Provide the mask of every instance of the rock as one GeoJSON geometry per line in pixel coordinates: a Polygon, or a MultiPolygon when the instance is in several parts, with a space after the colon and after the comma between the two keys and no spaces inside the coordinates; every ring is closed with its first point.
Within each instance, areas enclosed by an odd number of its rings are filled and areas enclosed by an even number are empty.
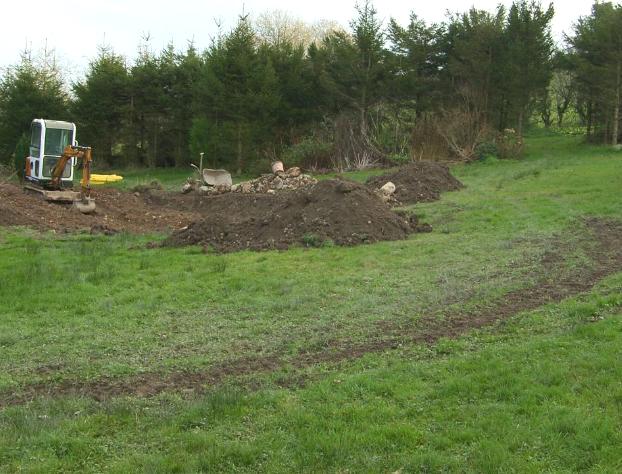
{"type": "Polygon", "coordinates": [[[210,187],[206,186],[200,186],[199,188],[199,192],[206,194],[210,192],[210,187]]]}
{"type": "Polygon", "coordinates": [[[395,184],[390,181],[386,183],[379,190],[385,195],[389,196],[393,194],[395,192],[396,188],[395,184]]]}
{"type": "Polygon", "coordinates": [[[193,189],[193,185],[190,183],[185,183],[182,187],[181,192],[184,194],[186,194],[192,191],[193,189]]]}
{"type": "Polygon", "coordinates": [[[286,174],[290,177],[294,178],[299,177],[302,173],[301,169],[298,167],[292,167],[287,170],[286,174]]]}
{"type": "MultiPolygon", "coordinates": [[[[257,178],[246,182],[241,183],[231,190],[235,192],[250,193],[267,193],[271,190],[277,191],[288,190],[293,190],[316,184],[317,180],[310,176],[301,174],[295,177],[290,176],[289,169],[287,173],[280,171],[274,175],[270,174],[264,174],[257,178]]],[[[297,174],[296,169],[293,174],[297,174]]]]}
{"type": "Polygon", "coordinates": [[[272,172],[275,174],[279,173],[277,172],[282,172],[284,168],[283,167],[283,162],[281,161],[274,161],[271,166],[272,172]]]}
{"type": "Polygon", "coordinates": [[[239,191],[241,186],[239,184],[235,184],[231,186],[231,192],[237,192],[239,191]]]}
{"type": "Polygon", "coordinates": [[[221,184],[214,187],[214,190],[216,194],[221,194],[226,193],[231,191],[231,186],[228,184],[221,184]]]}

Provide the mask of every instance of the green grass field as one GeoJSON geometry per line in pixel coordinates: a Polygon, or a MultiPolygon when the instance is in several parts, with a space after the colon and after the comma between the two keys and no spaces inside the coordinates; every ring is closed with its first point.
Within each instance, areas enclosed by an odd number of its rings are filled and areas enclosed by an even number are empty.
{"type": "MultiPolygon", "coordinates": [[[[519,161],[490,160],[452,169],[467,186],[463,191],[444,194],[440,201],[411,208],[435,230],[403,241],[348,248],[332,247],[260,253],[204,254],[199,248],[147,249],[145,243],[164,236],[105,236],[40,234],[27,229],[0,229],[0,472],[500,472],[621,472],[622,463],[622,273],[611,273],[588,291],[545,304],[475,330],[449,334],[427,345],[410,336],[436,320],[441,325],[455,314],[476,315],[545,280],[560,281],[590,272],[593,240],[583,224],[586,217],[622,220],[622,153],[581,144],[578,137],[537,136],[529,139],[526,157],[519,161]],[[555,266],[544,265],[549,255],[556,255],[555,266]]],[[[152,176],[173,187],[181,172],[160,172],[152,176]]],[[[135,174],[124,185],[151,180],[135,174]]]]}

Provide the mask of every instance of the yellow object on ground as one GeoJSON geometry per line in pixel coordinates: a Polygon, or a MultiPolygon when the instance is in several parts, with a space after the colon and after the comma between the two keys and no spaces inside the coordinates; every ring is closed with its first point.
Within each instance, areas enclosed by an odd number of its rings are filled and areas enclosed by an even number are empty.
{"type": "Polygon", "coordinates": [[[122,180],[123,178],[122,176],[113,174],[109,175],[99,174],[91,174],[90,179],[91,184],[101,184],[117,182],[122,180]]]}

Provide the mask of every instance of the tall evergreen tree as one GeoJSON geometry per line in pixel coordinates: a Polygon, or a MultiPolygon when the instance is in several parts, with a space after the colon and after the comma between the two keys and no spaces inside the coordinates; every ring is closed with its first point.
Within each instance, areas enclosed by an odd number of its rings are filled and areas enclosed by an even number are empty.
{"type": "Polygon", "coordinates": [[[202,90],[206,108],[205,120],[195,121],[193,133],[195,137],[202,136],[200,131],[195,128],[201,126],[209,128],[204,132],[210,134],[215,138],[203,140],[209,147],[208,154],[217,157],[223,162],[233,164],[239,172],[247,165],[247,159],[260,156],[264,146],[269,139],[275,122],[275,115],[280,99],[276,73],[268,54],[259,53],[255,36],[247,17],[241,17],[236,27],[231,33],[215,42],[206,54],[206,73],[202,90]]]}
{"type": "Polygon", "coordinates": [[[505,120],[506,99],[503,92],[504,74],[503,62],[505,53],[504,32],[506,13],[504,7],[498,7],[494,14],[472,8],[468,12],[450,17],[443,40],[445,63],[442,68],[443,78],[456,92],[448,97],[453,104],[457,95],[462,106],[481,116],[484,122],[492,123],[503,128],[505,120]]]}
{"type": "Polygon", "coordinates": [[[269,59],[275,71],[279,98],[279,106],[275,111],[276,142],[286,145],[295,141],[302,132],[310,127],[313,121],[319,119],[320,93],[305,56],[305,50],[302,45],[296,45],[289,41],[284,40],[274,45],[264,45],[260,48],[261,56],[269,59]]]}
{"type": "Polygon", "coordinates": [[[505,75],[504,82],[506,86],[509,100],[515,119],[518,135],[522,136],[525,121],[528,116],[530,106],[536,97],[544,95],[551,79],[553,67],[552,61],[554,52],[554,43],[551,36],[550,25],[554,13],[552,3],[545,11],[540,4],[533,1],[520,0],[512,4],[508,14],[505,36],[507,47],[506,51],[507,57],[504,63],[505,75]]]}
{"type": "Polygon", "coordinates": [[[131,98],[130,102],[131,114],[130,122],[131,126],[131,143],[135,144],[135,162],[154,168],[158,163],[158,157],[160,141],[160,131],[162,118],[165,113],[164,106],[164,93],[159,74],[159,62],[157,57],[149,48],[148,40],[141,47],[136,63],[131,67],[131,98]]]}
{"type": "Polygon", "coordinates": [[[73,88],[75,97],[72,109],[76,118],[77,126],[81,141],[93,146],[97,156],[112,165],[113,148],[122,142],[123,137],[122,132],[127,123],[130,101],[130,79],[124,58],[116,54],[109,48],[101,47],[97,58],[90,63],[85,79],[75,84],[73,88]]]}
{"type": "Polygon", "coordinates": [[[22,54],[21,62],[17,65],[8,68],[0,83],[0,156],[5,160],[9,160],[15,149],[18,142],[23,134],[28,132],[32,118],[48,118],[60,120],[69,120],[70,116],[68,108],[69,100],[63,81],[52,52],[45,52],[43,56],[34,59],[28,50],[22,54]]]}
{"type": "Polygon", "coordinates": [[[574,28],[574,35],[568,38],[571,49],[573,63],[579,85],[579,101],[585,103],[588,129],[588,135],[591,131],[593,119],[599,122],[609,138],[610,143],[617,145],[619,138],[620,104],[622,84],[622,6],[607,2],[593,4],[591,15],[579,19],[574,28]]]}
{"type": "Polygon", "coordinates": [[[172,133],[174,162],[177,166],[186,165],[194,160],[190,157],[189,140],[193,117],[197,115],[200,110],[198,102],[198,86],[204,65],[194,45],[190,43],[184,53],[176,55],[176,70],[175,79],[172,85],[170,93],[172,116],[172,133]]]}
{"type": "Polygon", "coordinates": [[[377,12],[370,2],[366,1],[363,5],[357,5],[358,16],[351,24],[351,34],[340,31],[334,32],[325,39],[322,45],[321,54],[316,54],[316,60],[320,60],[323,84],[329,94],[334,95],[336,106],[354,109],[358,114],[359,131],[362,137],[368,137],[368,120],[371,107],[386,97],[388,92],[386,87],[389,75],[386,58],[385,37],[381,22],[377,17],[377,12]]]}
{"type": "Polygon", "coordinates": [[[424,20],[419,18],[412,12],[409,24],[405,27],[401,26],[392,18],[389,25],[389,36],[391,43],[392,58],[394,63],[391,68],[395,72],[391,90],[397,101],[410,100],[414,101],[415,114],[418,118],[424,112],[434,108],[440,97],[439,76],[442,56],[441,41],[444,27],[436,25],[427,25],[424,20]]]}

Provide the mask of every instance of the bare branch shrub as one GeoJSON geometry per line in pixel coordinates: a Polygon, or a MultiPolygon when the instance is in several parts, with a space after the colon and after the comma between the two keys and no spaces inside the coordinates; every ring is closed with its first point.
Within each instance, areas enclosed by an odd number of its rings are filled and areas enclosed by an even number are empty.
{"type": "Polygon", "coordinates": [[[426,114],[418,119],[413,128],[411,138],[411,155],[413,161],[427,160],[438,161],[447,159],[450,153],[446,140],[439,132],[438,128],[437,117],[431,114],[426,114]]]}
{"type": "Polygon", "coordinates": [[[471,161],[478,158],[476,150],[479,145],[487,140],[492,136],[492,132],[483,119],[481,113],[467,108],[457,108],[449,110],[443,110],[439,115],[436,123],[438,132],[444,139],[452,155],[463,161],[471,161]]]}
{"type": "Polygon", "coordinates": [[[386,160],[385,156],[375,145],[369,137],[361,133],[359,124],[354,118],[346,114],[343,114],[337,117],[333,125],[334,138],[333,143],[333,148],[331,152],[331,163],[333,168],[339,171],[354,170],[358,170],[367,168],[378,165],[386,160]]]}
{"type": "Polygon", "coordinates": [[[496,147],[498,151],[499,158],[505,158],[512,159],[519,158],[522,154],[524,146],[522,137],[518,135],[514,129],[505,129],[504,131],[498,134],[495,140],[496,147]]]}

